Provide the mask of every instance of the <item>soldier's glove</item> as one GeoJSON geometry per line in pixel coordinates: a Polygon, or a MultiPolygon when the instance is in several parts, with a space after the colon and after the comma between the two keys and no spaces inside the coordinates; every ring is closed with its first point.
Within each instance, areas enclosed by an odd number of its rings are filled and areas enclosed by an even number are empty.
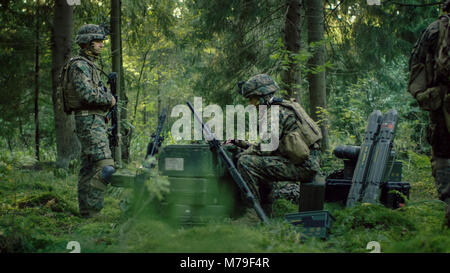
{"type": "Polygon", "coordinates": [[[255,149],[253,145],[251,146],[242,152],[237,155],[238,159],[239,158],[244,155],[251,155],[256,154],[255,151],[255,149]]]}

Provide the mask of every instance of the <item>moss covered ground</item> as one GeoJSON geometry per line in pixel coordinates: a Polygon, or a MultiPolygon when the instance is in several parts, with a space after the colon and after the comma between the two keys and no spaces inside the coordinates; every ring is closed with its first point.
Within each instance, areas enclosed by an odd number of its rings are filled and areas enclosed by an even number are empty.
{"type": "MultiPolygon", "coordinates": [[[[126,201],[130,190],[113,188],[108,189],[105,199],[105,207],[100,216],[89,219],[82,219],[78,214],[76,189],[77,183],[76,167],[70,172],[56,173],[51,166],[36,164],[27,167],[7,157],[2,157],[0,164],[0,252],[52,253],[69,252],[68,243],[75,240],[81,245],[81,252],[151,252],[155,253],[206,252],[234,253],[238,252],[305,253],[369,253],[368,242],[378,241],[381,252],[419,252],[446,253],[450,252],[450,230],[443,225],[445,204],[438,200],[427,157],[413,154],[404,164],[404,179],[412,184],[410,199],[403,207],[393,210],[380,205],[370,205],[364,204],[348,209],[337,203],[328,203],[324,206],[335,218],[327,240],[314,238],[304,239],[283,217],[285,213],[296,212],[298,206],[284,199],[278,200],[273,208],[275,216],[270,224],[265,226],[258,223],[254,214],[248,213],[237,219],[220,219],[196,226],[184,227],[168,223],[151,209],[126,210],[126,201]]],[[[155,201],[164,188],[162,183],[154,183],[149,185],[151,195],[155,201]]]]}

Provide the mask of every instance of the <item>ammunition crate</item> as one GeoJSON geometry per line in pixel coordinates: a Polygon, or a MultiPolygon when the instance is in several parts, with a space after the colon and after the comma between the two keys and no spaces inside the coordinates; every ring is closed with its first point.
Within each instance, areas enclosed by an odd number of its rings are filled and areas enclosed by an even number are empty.
{"type": "MultiPolygon", "coordinates": [[[[241,197],[237,187],[228,172],[225,165],[219,155],[211,150],[209,144],[194,144],[190,145],[169,145],[163,148],[159,156],[158,163],[159,170],[161,175],[167,176],[170,184],[169,189],[169,193],[166,195],[161,208],[163,214],[170,220],[179,224],[186,225],[200,224],[207,219],[217,219],[231,217],[240,214],[243,210],[241,197]]],[[[232,157],[232,152],[228,152],[231,159],[232,157]]]]}
{"type": "Polygon", "coordinates": [[[403,195],[407,198],[409,198],[409,194],[410,190],[411,187],[409,183],[405,182],[388,182],[381,186],[381,194],[380,201],[386,206],[392,208],[397,208],[401,206],[406,201],[402,195],[403,195]]]}
{"type": "Polygon", "coordinates": [[[233,214],[232,208],[224,205],[209,205],[205,206],[199,205],[192,205],[180,204],[168,203],[164,202],[161,206],[163,213],[169,220],[174,222],[180,225],[195,225],[202,224],[208,221],[220,219],[227,215],[233,214]]]}
{"type": "Polygon", "coordinates": [[[233,189],[233,185],[223,179],[217,178],[201,178],[169,177],[168,179],[170,183],[170,191],[165,200],[169,203],[173,203],[191,205],[231,205],[233,201],[232,195],[234,194],[233,189]]]}
{"type": "Polygon", "coordinates": [[[190,145],[168,145],[163,148],[158,160],[159,171],[160,171],[162,175],[172,177],[223,177],[225,174],[225,167],[218,155],[210,150],[209,144],[194,144],[190,145]]]}
{"type": "MultiPolygon", "coordinates": [[[[388,181],[390,182],[385,182],[380,185],[380,202],[387,207],[395,209],[401,206],[405,201],[402,195],[403,195],[409,198],[410,187],[411,189],[410,183],[406,182],[402,182],[388,181]],[[401,194],[396,193],[391,191],[397,191],[401,193],[401,194]]],[[[347,199],[352,183],[352,181],[347,179],[326,179],[325,196],[325,202],[341,202],[345,203],[347,199]]]]}
{"type": "Polygon", "coordinates": [[[303,237],[318,237],[324,239],[328,236],[329,231],[335,219],[328,211],[322,210],[320,211],[314,211],[294,213],[285,214],[285,219],[290,223],[301,228],[300,232],[303,237]]]}
{"type": "Polygon", "coordinates": [[[402,180],[402,162],[400,161],[397,161],[393,162],[391,171],[390,172],[389,177],[387,180],[387,181],[394,182],[401,182],[402,180]]]}

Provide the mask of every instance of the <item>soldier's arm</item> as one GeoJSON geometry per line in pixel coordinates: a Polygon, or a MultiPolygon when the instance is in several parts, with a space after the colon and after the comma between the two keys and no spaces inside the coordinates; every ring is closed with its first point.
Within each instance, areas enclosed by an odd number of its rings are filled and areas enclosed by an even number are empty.
{"type": "Polygon", "coordinates": [[[106,107],[111,106],[114,100],[112,94],[109,92],[105,92],[101,86],[97,86],[93,81],[92,76],[92,69],[89,65],[82,61],[78,61],[73,63],[70,70],[70,74],[75,90],[79,93],[82,100],[82,104],[89,106],[106,107]]]}

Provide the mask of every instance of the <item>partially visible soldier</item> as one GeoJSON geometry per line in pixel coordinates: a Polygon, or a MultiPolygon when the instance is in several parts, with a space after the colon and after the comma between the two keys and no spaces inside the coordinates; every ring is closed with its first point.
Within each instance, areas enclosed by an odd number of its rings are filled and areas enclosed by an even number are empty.
{"type": "MultiPolygon", "coordinates": [[[[319,162],[321,133],[319,128],[298,103],[293,100],[286,100],[275,98],[274,93],[280,89],[270,75],[260,74],[252,77],[246,82],[240,84],[240,94],[249,99],[249,103],[256,106],[267,105],[267,120],[271,116],[272,106],[279,105],[279,137],[278,147],[272,151],[265,151],[261,148],[261,144],[268,144],[269,138],[263,139],[252,145],[248,146],[248,144],[241,141],[235,144],[247,149],[237,156],[239,156],[237,167],[239,171],[261,203],[262,207],[269,217],[272,213],[272,206],[273,202],[272,193],[274,182],[287,181],[312,182],[320,173],[320,166],[319,162]]],[[[271,125],[269,121],[267,126],[271,131],[271,125]]]]}
{"type": "Polygon", "coordinates": [[[101,26],[91,24],[81,26],[76,37],[76,42],[80,47],[79,55],[70,59],[63,70],[63,96],[65,112],[69,114],[73,112],[75,116],[76,128],[76,133],[81,145],[81,167],[78,180],[78,196],[79,210],[82,217],[89,218],[99,213],[103,209],[104,193],[109,179],[115,171],[108,140],[105,118],[107,111],[115,105],[116,100],[101,80],[100,70],[95,63],[101,53],[103,46],[103,42],[106,38],[106,32],[101,26]]]}
{"type": "Polygon", "coordinates": [[[439,199],[443,201],[447,204],[446,211],[446,224],[450,227],[450,113],[450,96],[449,92],[450,86],[450,46],[449,25],[450,19],[449,15],[450,11],[450,0],[446,0],[443,5],[443,10],[444,14],[426,28],[413,48],[409,62],[410,76],[408,86],[408,90],[418,102],[421,109],[429,112],[429,119],[430,121],[427,132],[427,140],[432,147],[432,156],[431,160],[432,174],[434,176],[439,199]]]}

